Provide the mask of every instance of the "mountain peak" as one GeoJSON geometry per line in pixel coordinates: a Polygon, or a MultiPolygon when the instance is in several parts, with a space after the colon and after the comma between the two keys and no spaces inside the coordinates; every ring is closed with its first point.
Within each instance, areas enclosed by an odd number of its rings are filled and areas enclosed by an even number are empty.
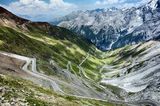
{"type": "Polygon", "coordinates": [[[104,12],[105,10],[106,9],[102,9],[98,8],[92,11],[100,12],[104,12]]]}
{"type": "Polygon", "coordinates": [[[148,4],[151,8],[156,9],[156,8],[160,8],[160,0],[151,0],[148,4]]]}
{"type": "Polygon", "coordinates": [[[117,11],[119,9],[115,7],[110,7],[112,8],[106,8],[108,9],[103,8],[99,8],[92,10],[88,10],[88,12],[102,12],[113,11],[117,11]]]}

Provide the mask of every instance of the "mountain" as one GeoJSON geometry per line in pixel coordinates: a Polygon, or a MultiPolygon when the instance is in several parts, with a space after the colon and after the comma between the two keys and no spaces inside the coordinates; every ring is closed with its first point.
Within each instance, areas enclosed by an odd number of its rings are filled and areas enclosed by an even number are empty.
{"type": "Polygon", "coordinates": [[[101,9],[82,11],[74,12],[66,16],[59,19],[56,23],[58,23],[57,25],[71,30],[83,36],[94,44],[101,50],[108,50],[117,48],[122,47],[129,44],[136,44],[143,41],[147,41],[153,39],[155,39],[160,36],[159,33],[160,22],[159,19],[160,15],[159,0],[153,0],[148,3],[148,4],[140,6],[141,7],[135,8],[135,7],[127,9],[118,9],[114,8],[108,9],[101,9]]]}
{"type": "Polygon", "coordinates": [[[100,60],[92,54],[97,52],[96,48],[86,40],[80,37],[68,30],[64,28],[53,26],[46,22],[32,22],[28,20],[18,17],[2,7],[0,7],[0,63],[1,61],[0,70],[0,87],[3,91],[2,96],[0,94],[0,99],[2,102],[0,105],[5,105],[13,103],[21,103],[15,105],[22,105],[26,103],[29,105],[35,104],[39,106],[48,105],[46,106],[61,105],[77,105],[82,106],[86,104],[91,105],[98,103],[103,106],[110,105],[112,106],[114,104],[102,100],[111,96],[117,98],[117,96],[111,92],[106,90],[85,78],[85,75],[89,76],[93,80],[97,80],[100,78],[98,72],[91,72],[94,68],[96,71],[96,66],[102,64],[102,61],[98,61],[100,60]],[[83,61],[87,55],[90,55],[87,62],[83,61]],[[86,70],[85,74],[82,70],[86,70]],[[46,99],[46,97],[49,98],[51,99],[46,99]]]}
{"type": "MultiPolygon", "coordinates": [[[[46,22],[34,22],[18,17],[5,9],[1,7],[0,10],[0,84],[0,105],[25,105],[30,106],[34,105],[39,106],[90,106],[126,106],[131,105],[135,106],[148,105],[159,106],[160,101],[159,76],[160,52],[159,48],[160,42],[155,40],[141,43],[134,45],[128,45],[118,49],[105,52],[99,50],[93,45],[81,36],[61,27],[51,25],[46,22]]],[[[97,12],[110,11],[110,10],[96,10],[97,12]]],[[[114,8],[113,7],[112,11],[120,11],[114,8]]]]}

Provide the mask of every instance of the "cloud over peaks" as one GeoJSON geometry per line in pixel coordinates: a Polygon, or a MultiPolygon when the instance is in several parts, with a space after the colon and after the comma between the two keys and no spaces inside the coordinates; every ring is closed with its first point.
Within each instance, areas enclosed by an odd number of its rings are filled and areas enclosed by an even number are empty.
{"type": "Polygon", "coordinates": [[[77,6],[76,5],[71,3],[65,2],[62,0],[49,0],[49,2],[47,2],[44,0],[18,0],[20,1],[12,2],[8,5],[0,5],[15,13],[16,14],[23,16],[28,16],[33,20],[41,20],[42,17],[40,16],[44,16],[47,18],[45,19],[46,21],[48,17],[48,21],[49,20],[55,16],[60,16],[61,14],[65,14],[66,12],[66,14],[72,11],[72,10],[77,8],[77,6]]]}

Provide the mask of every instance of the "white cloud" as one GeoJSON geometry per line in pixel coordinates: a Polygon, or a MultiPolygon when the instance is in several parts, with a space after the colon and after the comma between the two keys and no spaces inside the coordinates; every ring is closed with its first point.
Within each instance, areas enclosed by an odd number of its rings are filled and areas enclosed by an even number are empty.
{"type": "Polygon", "coordinates": [[[33,0],[19,0],[20,3],[24,4],[28,4],[33,2],[33,0]]]}
{"type": "Polygon", "coordinates": [[[114,4],[123,3],[127,0],[99,0],[98,2],[97,0],[95,4],[98,5],[103,5],[114,4]]]}
{"type": "Polygon", "coordinates": [[[1,5],[4,7],[16,14],[20,15],[21,16],[28,16],[32,18],[30,19],[36,20],[41,19],[41,15],[42,16],[47,18],[43,20],[45,20],[50,19],[54,17],[59,16],[63,14],[66,14],[72,11],[73,10],[74,10],[78,7],[74,4],[70,4],[72,3],[65,2],[62,0],[50,0],[47,4],[47,2],[44,1],[46,0],[18,0],[20,1],[13,2],[8,5],[1,5]]]}

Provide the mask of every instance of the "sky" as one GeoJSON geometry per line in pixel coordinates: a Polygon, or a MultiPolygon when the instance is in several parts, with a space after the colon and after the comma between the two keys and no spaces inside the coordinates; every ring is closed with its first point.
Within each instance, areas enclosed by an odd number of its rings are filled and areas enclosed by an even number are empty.
{"type": "Polygon", "coordinates": [[[31,20],[34,21],[51,21],[59,17],[64,16],[72,12],[72,11],[83,10],[90,10],[100,8],[107,8],[111,7],[124,8],[130,8],[134,6],[138,6],[147,2],[151,0],[0,0],[0,6],[1,6],[7,9],[17,15],[31,20]]]}

